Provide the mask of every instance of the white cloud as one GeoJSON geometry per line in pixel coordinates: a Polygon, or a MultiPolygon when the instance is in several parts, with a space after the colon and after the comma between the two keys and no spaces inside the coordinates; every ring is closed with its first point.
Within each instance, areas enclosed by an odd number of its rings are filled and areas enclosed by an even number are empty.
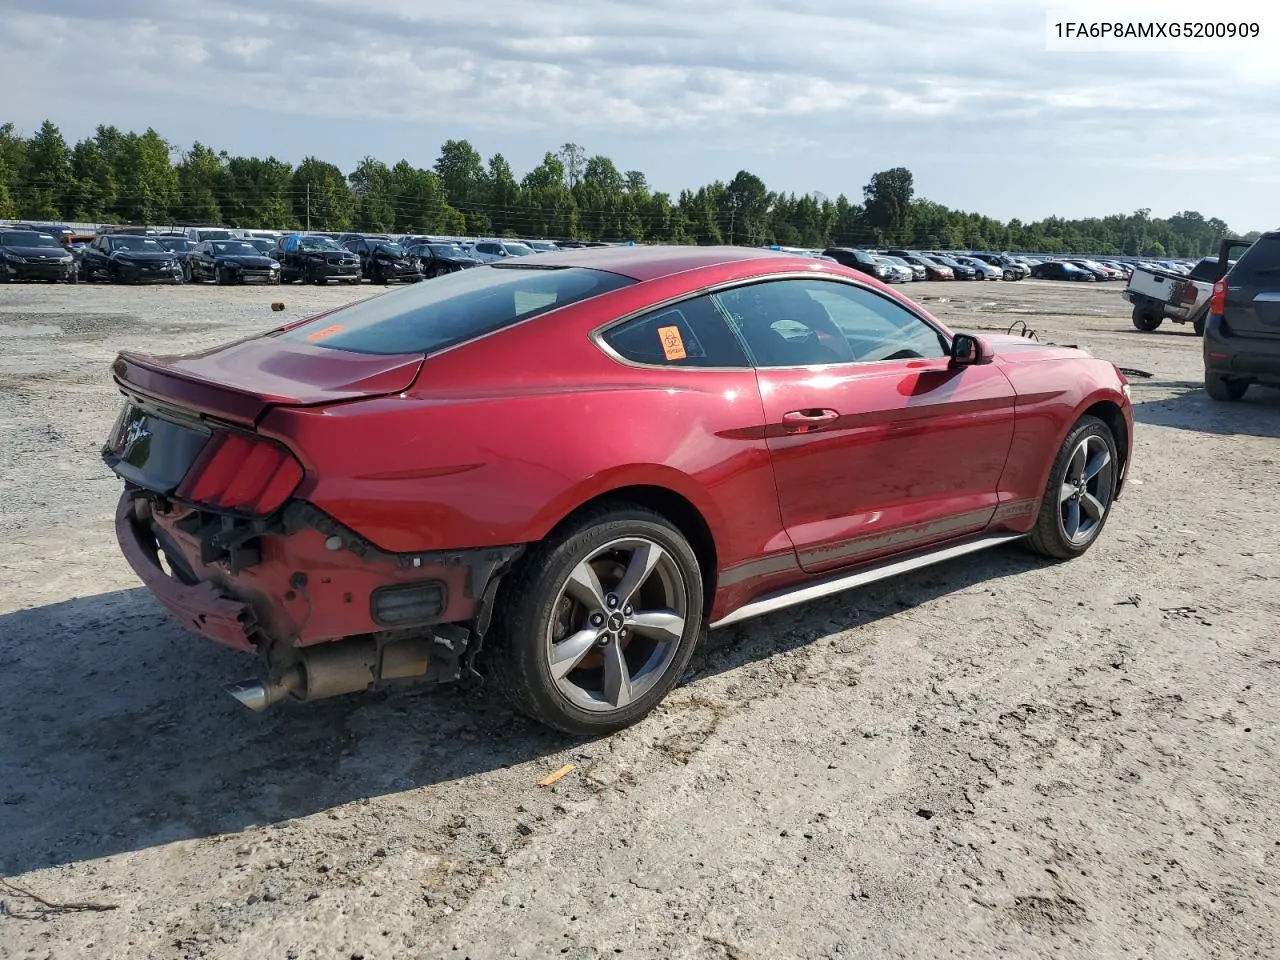
{"type": "MultiPolygon", "coordinates": [[[[1261,49],[1236,57],[1046,53],[1042,4],[1005,0],[976,7],[947,0],[865,6],[836,0],[738,0],[728,5],[695,4],[684,0],[485,0],[481,3],[432,4],[414,0],[312,0],[288,5],[236,0],[35,3],[0,0],[0,82],[30,95],[5,103],[8,116],[29,128],[48,115],[77,137],[98,121],[153,115],[191,138],[254,153],[245,131],[271,138],[271,113],[282,127],[313,130],[303,151],[348,161],[378,146],[324,141],[326,122],[361,123],[378,141],[403,143],[393,125],[411,124],[443,139],[464,130],[510,153],[536,157],[570,137],[669,159],[668,171],[651,169],[651,179],[677,189],[721,174],[726,151],[751,170],[754,157],[766,158],[767,181],[791,189],[857,192],[867,173],[900,162],[912,168],[940,201],[1031,217],[1050,210],[997,210],[991,187],[972,183],[977,167],[967,167],[950,200],[944,181],[948,165],[999,157],[1027,172],[1061,175],[1075,150],[1089,149],[1079,166],[1129,167],[1158,153],[1161,176],[1148,185],[1177,207],[1218,202],[1253,210],[1244,197],[1223,201],[1231,186],[1219,183],[1212,197],[1177,199],[1183,184],[1220,162],[1196,134],[1207,117],[1239,123],[1253,154],[1275,153],[1280,136],[1257,123],[1280,76],[1280,60],[1261,49]],[[844,157],[864,163],[853,182],[824,183],[844,157]],[[785,170],[787,144],[805,144],[803,162],[785,170]]],[[[1136,189],[1097,192],[1109,209],[1159,205],[1136,189]]],[[[1079,191],[1056,189],[1048,176],[1049,199],[1078,206],[1079,191]]],[[[289,154],[274,140],[266,150],[289,154]]],[[[1029,194],[1013,187],[1009,200],[1029,194]]]]}

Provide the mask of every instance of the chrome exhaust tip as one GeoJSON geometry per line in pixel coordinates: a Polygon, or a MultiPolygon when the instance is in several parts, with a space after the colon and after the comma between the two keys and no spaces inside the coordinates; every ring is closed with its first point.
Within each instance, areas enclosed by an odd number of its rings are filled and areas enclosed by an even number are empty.
{"type": "Polygon", "coordinates": [[[258,680],[245,680],[225,686],[226,691],[242,704],[255,712],[264,712],[271,704],[266,686],[258,680]]]}
{"type": "Polygon", "coordinates": [[[227,685],[225,689],[239,702],[255,712],[262,712],[275,703],[287,698],[303,688],[305,678],[301,669],[295,666],[282,674],[278,679],[265,681],[253,678],[227,685]]]}

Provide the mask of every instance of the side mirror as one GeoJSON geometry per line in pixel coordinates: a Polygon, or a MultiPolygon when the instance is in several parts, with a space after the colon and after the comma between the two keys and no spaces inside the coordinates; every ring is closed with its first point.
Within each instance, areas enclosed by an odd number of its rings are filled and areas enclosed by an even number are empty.
{"type": "Polygon", "coordinates": [[[994,354],[989,344],[980,337],[966,334],[957,334],[953,339],[951,349],[950,360],[953,367],[988,364],[992,361],[994,354]]]}

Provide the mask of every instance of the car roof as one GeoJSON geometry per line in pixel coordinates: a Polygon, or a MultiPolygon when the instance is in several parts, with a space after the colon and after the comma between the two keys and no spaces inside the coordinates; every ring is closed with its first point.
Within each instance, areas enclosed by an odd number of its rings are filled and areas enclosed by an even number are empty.
{"type": "Polygon", "coordinates": [[[794,264],[794,255],[781,254],[775,251],[743,247],[724,246],[708,247],[669,245],[592,248],[573,248],[554,253],[538,254],[520,259],[528,265],[545,264],[560,267],[579,267],[612,272],[641,282],[658,279],[691,270],[752,260],[777,260],[794,264]]]}

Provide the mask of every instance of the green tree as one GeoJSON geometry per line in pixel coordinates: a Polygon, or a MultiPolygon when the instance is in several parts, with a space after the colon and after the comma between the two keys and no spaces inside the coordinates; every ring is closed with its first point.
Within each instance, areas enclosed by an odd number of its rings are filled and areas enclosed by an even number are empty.
{"type": "Polygon", "coordinates": [[[910,207],[914,192],[914,183],[912,173],[902,166],[875,173],[863,189],[866,220],[876,238],[876,242],[883,244],[893,244],[907,240],[910,236],[910,207]]]}
{"type": "Polygon", "coordinates": [[[75,204],[75,192],[72,187],[71,168],[71,153],[57,126],[47,119],[27,142],[20,169],[20,180],[16,198],[18,206],[28,218],[49,220],[62,218],[75,204]]]}
{"type": "Polygon", "coordinates": [[[176,169],[178,182],[181,193],[174,215],[179,221],[196,224],[220,224],[224,217],[220,199],[228,193],[229,184],[226,175],[225,163],[227,159],[226,153],[218,153],[197,141],[183,156],[176,169]]]}
{"type": "Polygon", "coordinates": [[[304,228],[334,231],[346,231],[351,229],[357,201],[340,169],[313,156],[308,156],[294,171],[291,190],[295,218],[304,228]]]}

